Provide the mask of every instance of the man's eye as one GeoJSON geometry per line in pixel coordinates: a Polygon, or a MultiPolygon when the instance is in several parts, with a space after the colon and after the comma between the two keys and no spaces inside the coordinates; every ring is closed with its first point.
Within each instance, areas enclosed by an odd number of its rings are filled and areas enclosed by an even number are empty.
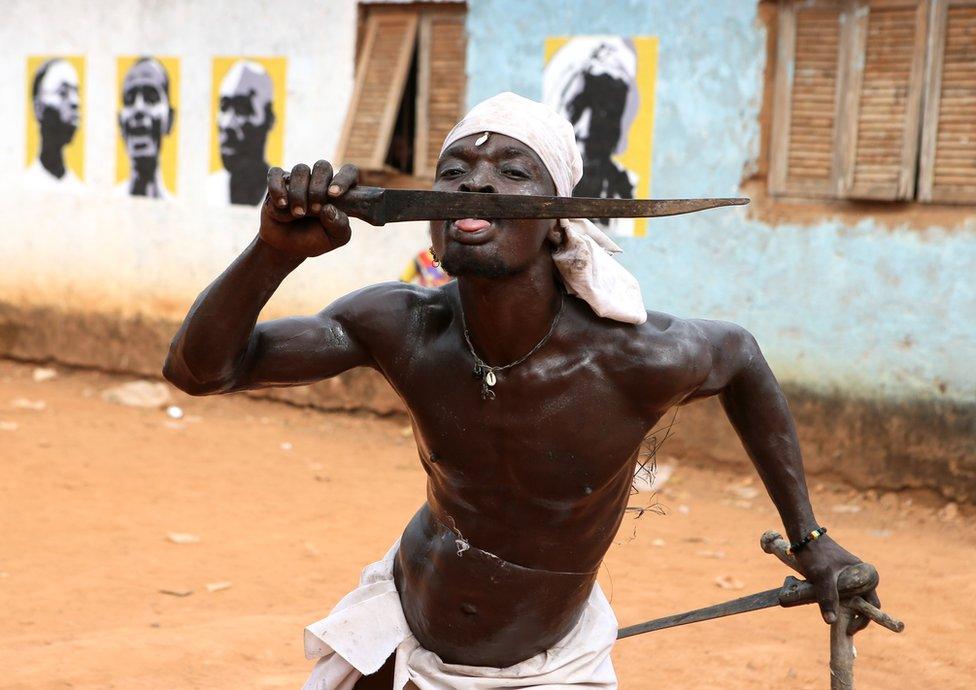
{"type": "Polygon", "coordinates": [[[447,168],[442,170],[439,175],[441,177],[455,177],[463,173],[462,169],[454,167],[455,168],[447,168]]]}
{"type": "Polygon", "coordinates": [[[530,178],[529,174],[522,170],[514,168],[507,168],[502,170],[503,174],[516,179],[528,179],[530,178]]]}

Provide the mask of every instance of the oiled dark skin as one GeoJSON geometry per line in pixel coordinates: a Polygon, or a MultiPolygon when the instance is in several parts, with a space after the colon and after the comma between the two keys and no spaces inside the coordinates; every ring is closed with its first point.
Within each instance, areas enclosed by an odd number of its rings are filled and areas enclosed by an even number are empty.
{"type": "MultiPolygon", "coordinates": [[[[432,222],[433,249],[457,280],[437,290],[392,283],[369,287],[339,299],[314,316],[255,323],[260,310],[284,278],[306,258],[337,249],[350,240],[349,220],[330,203],[356,184],[358,172],[349,165],[336,173],[322,160],[314,168],[272,169],[258,239],[197,299],[172,344],[163,373],[187,393],[202,395],[318,381],[362,365],[379,371],[402,398],[411,415],[421,462],[428,476],[427,501],[404,531],[395,575],[407,620],[421,643],[449,662],[504,667],[551,647],[575,623],[624,512],[640,441],[670,407],[717,394],[779,511],[791,541],[818,527],[809,501],[794,424],[785,399],[753,336],[731,323],[680,319],[653,311],[639,327],[600,318],[583,301],[563,294],[551,260],[552,246],[562,235],[552,220],[498,220],[480,234],[463,233],[454,223],[432,222]],[[498,374],[495,400],[483,400],[462,329],[462,312],[477,354],[490,365],[504,365],[526,354],[548,331],[562,300],[566,300],[552,337],[524,363],[498,374]],[[478,550],[458,555],[458,537],[478,550]]],[[[544,165],[533,151],[514,139],[494,134],[481,147],[472,135],[452,145],[439,160],[435,190],[553,195],[556,191],[544,165]]],[[[836,577],[842,568],[860,561],[826,536],[799,554],[800,569],[817,585],[823,618],[831,621],[837,606],[836,577]]]]}

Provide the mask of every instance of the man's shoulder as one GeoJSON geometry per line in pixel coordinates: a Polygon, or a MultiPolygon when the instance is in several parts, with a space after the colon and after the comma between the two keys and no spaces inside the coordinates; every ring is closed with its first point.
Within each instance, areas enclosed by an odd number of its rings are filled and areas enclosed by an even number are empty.
{"type": "Polygon", "coordinates": [[[696,322],[661,312],[649,311],[646,322],[639,325],[605,324],[609,335],[605,357],[609,369],[624,386],[633,387],[642,401],[649,395],[668,402],[706,376],[711,366],[711,356],[707,339],[696,322]]]}
{"type": "Polygon", "coordinates": [[[641,335],[636,341],[637,346],[645,350],[650,355],[650,360],[669,366],[709,366],[716,348],[724,347],[731,343],[752,341],[753,336],[742,326],[732,322],[700,318],[684,319],[658,312],[648,312],[648,321],[639,327],[641,335]]]}
{"type": "Polygon", "coordinates": [[[432,288],[402,281],[387,281],[369,285],[348,294],[345,298],[359,303],[394,304],[399,307],[429,307],[445,304],[449,301],[447,293],[451,288],[453,284],[432,288]]]}
{"type": "Polygon", "coordinates": [[[451,313],[451,302],[450,291],[455,290],[453,282],[437,288],[431,288],[398,281],[389,281],[368,286],[353,292],[340,299],[326,310],[342,320],[346,320],[360,329],[387,329],[394,328],[402,332],[411,331],[451,313]]]}
{"type": "Polygon", "coordinates": [[[630,347],[649,365],[675,364],[680,365],[686,362],[689,357],[693,357],[705,345],[705,340],[695,321],[681,318],[663,312],[647,311],[647,321],[634,327],[635,331],[629,342],[630,347]]]}

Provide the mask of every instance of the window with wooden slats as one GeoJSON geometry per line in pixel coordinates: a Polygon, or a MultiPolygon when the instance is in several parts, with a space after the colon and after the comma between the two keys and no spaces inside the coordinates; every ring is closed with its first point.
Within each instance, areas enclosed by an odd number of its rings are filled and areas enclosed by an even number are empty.
{"type": "Polygon", "coordinates": [[[339,158],[365,169],[381,169],[386,158],[413,54],[418,21],[416,13],[407,11],[375,12],[368,18],[365,38],[352,99],[339,144],[339,158]]]}
{"type": "Polygon", "coordinates": [[[907,0],[899,2],[871,2],[866,4],[867,12],[855,10],[852,44],[853,64],[849,85],[852,95],[850,113],[844,113],[854,133],[849,143],[853,153],[846,178],[840,188],[842,195],[854,198],[886,200],[905,200],[914,197],[917,165],[928,3],[907,0]]]}
{"type": "Polygon", "coordinates": [[[933,16],[930,37],[931,54],[926,87],[926,105],[920,166],[919,199],[926,201],[957,203],[962,202],[976,202],[976,0],[950,0],[937,3],[933,16]]]}
{"type": "Polygon", "coordinates": [[[463,101],[465,90],[465,25],[463,12],[428,14],[422,18],[419,46],[420,54],[418,64],[419,80],[417,98],[417,120],[427,124],[418,130],[414,157],[415,175],[433,175],[442,142],[450,130],[463,114],[463,101]]]}
{"type": "Polygon", "coordinates": [[[774,195],[853,199],[976,202],[976,0],[780,0],[769,187],[774,195]]]}
{"type": "Polygon", "coordinates": [[[780,15],[778,65],[776,88],[773,159],[771,163],[771,185],[774,193],[793,193],[812,196],[830,196],[835,189],[837,174],[834,158],[839,91],[839,61],[842,7],[840,2],[822,2],[815,5],[789,2],[782,7],[780,15]]]}
{"type": "Polygon", "coordinates": [[[412,4],[365,4],[360,7],[363,19],[355,88],[336,156],[338,161],[356,163],[362,170],[428,177],[432,176],[442,141],[450,129],[462,117],[466,84],[465,67],[465,8],[461,2],[440,5],[412,4]]]}

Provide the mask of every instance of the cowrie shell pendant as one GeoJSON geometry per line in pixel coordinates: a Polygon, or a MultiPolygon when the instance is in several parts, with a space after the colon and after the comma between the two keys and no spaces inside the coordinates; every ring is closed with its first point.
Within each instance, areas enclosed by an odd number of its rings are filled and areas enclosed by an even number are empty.
{"type": "Polygon", "coordinates": [[[485,377],[485,382],[487,386],[493,386],[496,384],[497,380],[495,373],[493,371],[489,371],[485,377]]]}

